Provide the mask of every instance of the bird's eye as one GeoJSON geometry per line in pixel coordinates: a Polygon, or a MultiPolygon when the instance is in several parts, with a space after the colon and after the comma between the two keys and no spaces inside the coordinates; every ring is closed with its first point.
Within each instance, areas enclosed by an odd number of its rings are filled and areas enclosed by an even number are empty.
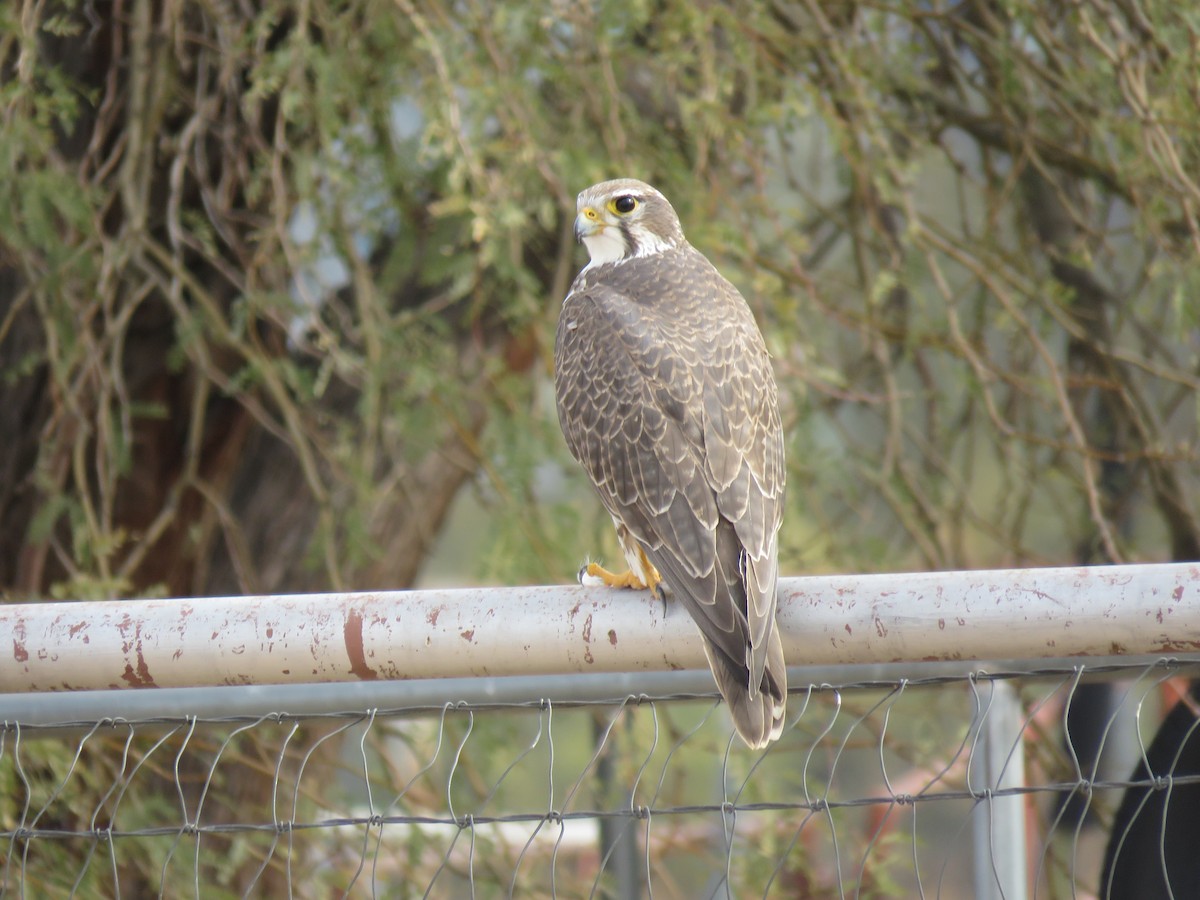
{"type": "Polygon", "coordinates": [[[614,211],[620,214],[627,214],[633,211],[638,205],[638,201],[632,195],[623,195],[616,198],[612,203],[612,207],[614,211]]]}

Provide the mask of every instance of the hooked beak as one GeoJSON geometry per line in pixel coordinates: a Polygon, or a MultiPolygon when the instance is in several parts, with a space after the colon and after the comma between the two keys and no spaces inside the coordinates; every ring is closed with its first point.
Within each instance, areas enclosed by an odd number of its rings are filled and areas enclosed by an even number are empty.
{"type": "Polygon", "coordinates": [[[575,222],[574,230],[577,241],[582,242],[587,238],[601,232],[606,226],[597,211],[590,206],[586,206],[578,212],[575,222]]]}

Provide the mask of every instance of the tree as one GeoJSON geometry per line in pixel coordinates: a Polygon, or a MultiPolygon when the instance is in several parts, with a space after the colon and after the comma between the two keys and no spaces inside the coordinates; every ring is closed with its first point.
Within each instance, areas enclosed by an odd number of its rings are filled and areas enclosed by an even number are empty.
{"type": "Polygon", "coordinates": [[[789,427],[790,506],[782,537],[785,572],[1178,559],[1200,556],[1196,426],[1200,200],[1194,18],[1173,5],[967,1],[948,5],[644,3],[339,2],[175,5],[133,0],[112,5],[28,3],[0,12],[3,124],[0,213],[0,472],[0,586],[9,598],[189,595],[411,585],[465,485],[495,525],[482,563],[462,559],[462,577],[564,580],[607,527],[564,454],[546,392],[554,314],[581,257],[570,234],[574,192],[599,179],[627,173],[656,183],[676,204],[688,234],[750,297],[774,351],[789,427]],[[576,487],[555,493],[553,469],[576,487]]]}

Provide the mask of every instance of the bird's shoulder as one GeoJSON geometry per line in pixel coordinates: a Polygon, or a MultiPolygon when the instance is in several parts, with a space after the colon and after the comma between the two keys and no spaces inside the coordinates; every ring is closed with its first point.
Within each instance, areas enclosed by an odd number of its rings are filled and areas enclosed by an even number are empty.
{"type": "Polygon", "coordinates": [[[632,364],[646,376],[675,383],[675,391],[684,394],[743,374],[755,382],[770,379],[768,355],[752,312],[741,294],[702,254],[689,246],[643,258],[635,258],[585,269],[575,280],[563,305],[556,338],[560,348],[572,347],[578,352],[628,355],[632,364]]]}
{"type": "Polygon", "coordinates": [[[684,290],[710,291],[727,285],[710,260],[685,241],[680,245],[652,254],[596,264],[592,262],[580,272],[571,286],[570,293],[582,292],[601,287],[612,289],[636,302],[649,303],[684,290]]]}

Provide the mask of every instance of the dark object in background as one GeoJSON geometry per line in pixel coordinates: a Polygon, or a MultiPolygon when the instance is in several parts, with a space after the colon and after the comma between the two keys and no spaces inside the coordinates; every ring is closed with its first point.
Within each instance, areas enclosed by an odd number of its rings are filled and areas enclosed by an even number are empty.
{"type": "MultiPolygon", "coordinates": [[[[1200,898],[1200,782],[1166,787],[1128,787],[1115,817],[1106,850],[1099,895],[1107,900],[1156,900],[1160,898],[1200,898]]],[[[1137,765],[1130,777],[1132,781],[1200,774],[1200,681],[1191,681],[1188,697],[1181,699],[1164,719],[1142,762],[1137,765]]]]}

